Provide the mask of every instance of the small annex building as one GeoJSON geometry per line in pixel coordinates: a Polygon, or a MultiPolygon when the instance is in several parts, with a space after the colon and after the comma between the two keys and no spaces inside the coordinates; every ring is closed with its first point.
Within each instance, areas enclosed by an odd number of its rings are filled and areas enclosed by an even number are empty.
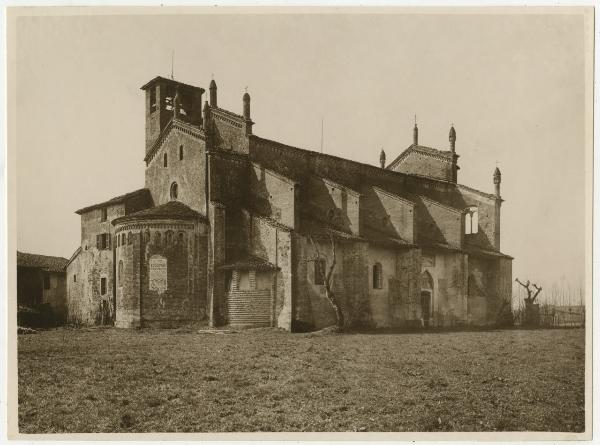
{"type": "Polygon", "coordinates": [[[174,327],[205,320],[212,326],[274,326],[289,330],[326,327],[336,321],[324,292],[324,276],[331,259],[331,239],[336,244],[337,262],[332,281],[349,325],[373,328],[415,326],[487,325],[496,323],[510,307],[512,258],[500,251],[501,174],[497,167],[491,176],[494,193],[483,192],[458,183],[458,159],[455,127],[450,128],[448,149],[438,149],[420,145],[416,123],[411,144],[388,165],[382,149],[378,167],[283,144],[255,135],[248,92],[242,96],[241,115],[218,106],[215,80],[209,85],[209,100],[203,101],[205,89],[158,76],[141,87],[146,102],[145,185],[138,190],[76,211],[81,217],[81,243],[67,265],[68,321],[86,324],[113,324],[118,327],[174,327]]]}
{"type": "Polygon", "coordinates": [[[67,258],[27,253],[17,251],[17,305],[23,308],[36,308],[42,305],[49,305],[58,323],[64,322],[67,317],[66,266],[68,262],[67,258]]]}

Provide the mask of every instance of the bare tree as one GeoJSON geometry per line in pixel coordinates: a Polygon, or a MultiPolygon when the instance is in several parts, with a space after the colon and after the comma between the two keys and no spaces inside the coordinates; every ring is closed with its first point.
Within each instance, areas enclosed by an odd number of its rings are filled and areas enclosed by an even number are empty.
{"type": "Polygon", "coordinates": [[[539,294],[542,290],[542,287],[538,286],[535,284],[530,282],[528,279],[526,283],[521,282],[517,277],[515,281],[526,289],[527,293],[527,297],[525,299],[526,304],[533,304],[539,294]],[[533,292],[535,288],[535,293],[533,292]]]}
{"type": "MultiPolygon", "coordinates": [[[[336,319],[336,327],[338,331],[343,331],[345,328],[345,322],[344,315],[341,309],[341,307],[332,287],[332,283],[333,273],[337,263],[336,248],[334,237],[331,232],[328,233],[331,246],[332,260],[326,273],[324,278],[325,292],[326,297],[335,311],[336,319]]],[[[314,262],[325,258],[321,253],[317,245],[309,233],[308,237],[316,254],[312,258],[308,258],[306,262],[314,262]]]]}

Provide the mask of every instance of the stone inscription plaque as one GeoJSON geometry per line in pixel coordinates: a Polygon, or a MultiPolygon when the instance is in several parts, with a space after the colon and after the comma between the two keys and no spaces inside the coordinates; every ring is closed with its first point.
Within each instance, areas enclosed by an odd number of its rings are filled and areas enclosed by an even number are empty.
{"type": "Polygon", "coordinates": [[[159,255],[153,255],[149,261],[149,290],[155,291],[159,294],[164,293],[167,289],[167,259],[159,255]]]}

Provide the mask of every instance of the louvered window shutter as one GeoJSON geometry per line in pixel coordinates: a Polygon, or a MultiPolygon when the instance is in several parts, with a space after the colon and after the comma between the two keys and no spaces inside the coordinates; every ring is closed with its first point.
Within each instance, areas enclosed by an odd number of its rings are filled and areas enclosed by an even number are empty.
{"type": "Polygon", "coordinates": [[[97,249],[100,250],[101,248],[101,235],[97,235],[96,237],[96,241],[97,249]]]}
{"type": "Polygon", "coordinates": [[[111,238],[110,234],[106,234],[107,244],[107,249],[111,250],[111,238]]]}

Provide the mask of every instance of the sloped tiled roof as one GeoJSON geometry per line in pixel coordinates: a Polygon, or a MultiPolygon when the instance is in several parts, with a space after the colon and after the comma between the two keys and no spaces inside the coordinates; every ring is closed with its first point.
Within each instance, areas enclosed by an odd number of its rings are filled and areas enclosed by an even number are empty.
{"type": "Polygon", "coordinates": [[[146,195],[147,199],[151,197],[149,189],[143,188],[132,192],[124,194],[96,204],[79,209],[74,213],[80,214],[102,207],[118,204],[126,201],[137,196],[146,195]]]}
{"type": "Polygon", "coordinates": [[[113,225],[129,221],[137,220],[158,219],[182,219],[187,220],[202,219],[207,220],[203,215],[184,204],[178,201],[169,201],[168,203],[126,215],[113,220],[113,225]]]}
{"type": "Polygon", "coordinates": [[[226,270],[247,270],[270,271],[279,270],[279,267],[266,260],[250,254],[242,253],[229,260],[223,265],[219,267],[219,269],[226,270]]]}
{"type": "Polygon", "coordinates": [[[69,261],[68,259],[61,257],[41,255],[21,252],[17,251],[17,266],[21,267],[38,268],[50,272],[64,272],[65,267],[69,261]]]}
{"type": "Polygon", "coordinates": [[[374,244],[382,245],[388,247],[396,248],[400,248],[415,247],[416,245],[398,236],[391,236],[377,229],[370,226],[365,225],[362,230],[362,236],[370,242],[374,244]]]}

